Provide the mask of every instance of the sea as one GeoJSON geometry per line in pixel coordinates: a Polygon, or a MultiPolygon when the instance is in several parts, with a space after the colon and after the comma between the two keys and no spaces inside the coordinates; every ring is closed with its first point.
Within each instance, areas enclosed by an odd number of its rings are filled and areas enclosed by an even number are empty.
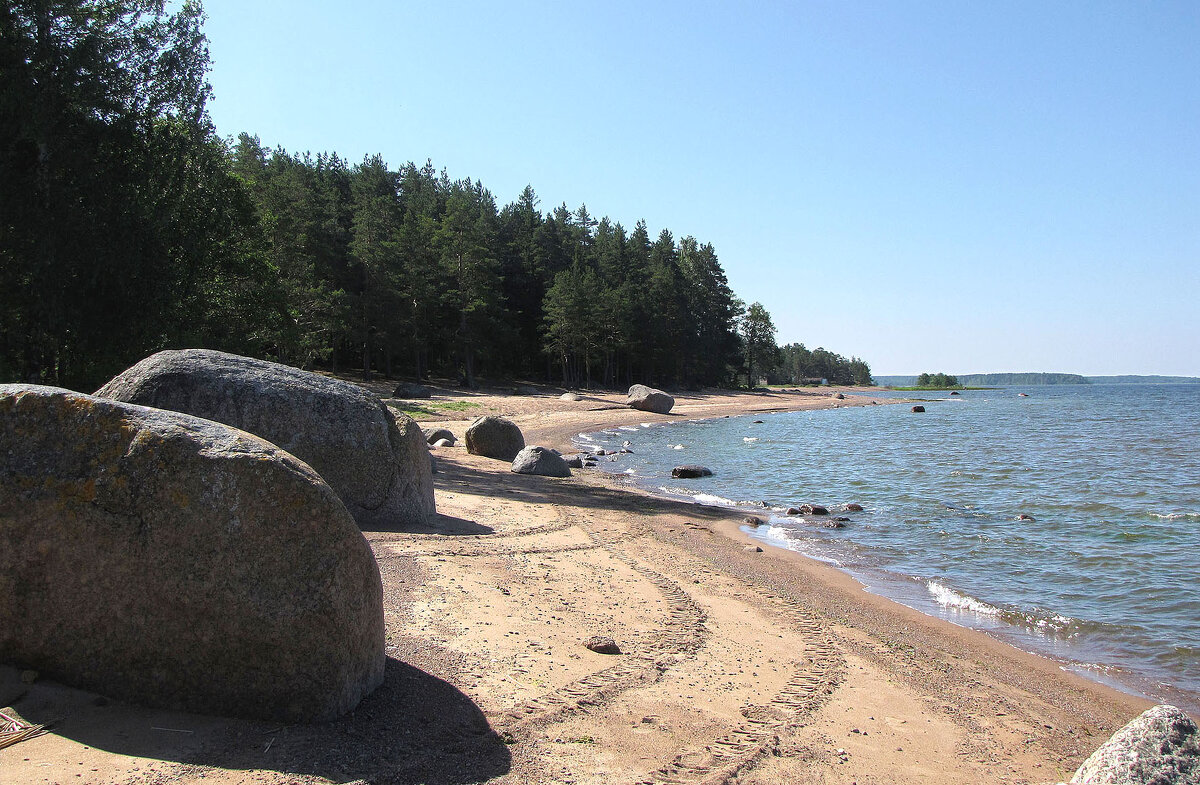
{"type": "Polygon", "coordinates": [[[845,570],[871,591],[937,617],[984,632],[1059,662],[1063,667],[1115,687],[1200,714],[1200,384],[1124,385],[1093,384],[969,390],[959,394],[896,392],[889,395],[922,398],[923,415],[902,403],[621,427],[577,436],[580,449],[630,450],[599,466],[652,493],[704,504],[743,508],[766,523],[744,529],[763,545],[793,550],[845,570]],[[827,518],[787,516],[786,509],[806,503],[824,505],[833,516],[850,518],[842,528],[827,528],[827,518]],[[672,467],[697,463],[713,470],[711,478],[672,480],[672,467]]]}

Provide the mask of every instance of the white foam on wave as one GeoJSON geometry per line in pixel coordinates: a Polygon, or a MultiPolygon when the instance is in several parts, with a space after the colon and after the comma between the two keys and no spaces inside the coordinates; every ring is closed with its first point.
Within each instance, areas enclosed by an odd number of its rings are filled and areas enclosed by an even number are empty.
{"type": "Polygon", "coordinates": [[[936,581],[931,580],[926,582],[926,587],[936,602],[944,607],[961,609],[971,611],[982,615],[995,616],[1001,616],[1000,609],[972,597],[960,593],[936,581]]]}
{"type": "Polygon", "coordinates": [[[1194,513],[1167,513],[1163,514],[1150,512],[1149,516],[1162,520],[1176,521],[1179,520],[1200,520],[1200,514],[1194,513]]]}
{"type": "Polygon", "coordinates": [[[677,444],[672,447],[673,450],[683,450],[684,446],[681,444],[677,444]]]}
{"type": "Polygon", "coordinates": [[[729,507],[736,506],[736,502],[732,500],[712,494],[701,493],[693,495],[693,499],[697,502],[703,504],[729,507]]]}
{"type": "Polygon", "coordinates": [[[758,441],[758,437],[743,437],[743,442],[749,443],[758,441]]]}
{"type": "Polygon", "coordinates": [[[652,427],[652,424],[643,422],[644,423],[640,423],[640,427],[644,429],[652,427]]]}
{"type": "Polygon", "coordinates": [[[640,430],[638,427],[632,426],[620,426],[620,430],[627,431],[636,432],[640,430]]]}

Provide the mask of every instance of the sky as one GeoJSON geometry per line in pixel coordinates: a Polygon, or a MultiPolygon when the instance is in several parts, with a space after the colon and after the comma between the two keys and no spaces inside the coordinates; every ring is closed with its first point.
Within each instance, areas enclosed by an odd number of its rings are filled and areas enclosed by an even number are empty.
{"type": "Polygon", "coordinates": [[[246,131],[293,152],[335,152],[354,163],[379,152],[392,168],[428,159],[455,178],[479,179],[503,206],[532,184],[545,212],[564,202],[631,227],[638,221],[713,244],[737,296],[768,308],[782,344],[796,342],[866,359],[876,374],[1008,372],[1200,374],[1200,2],[1156,2],[672,2],[540,3],[206,0],[214,93],[209,112],[223,137],[246,131]]]}

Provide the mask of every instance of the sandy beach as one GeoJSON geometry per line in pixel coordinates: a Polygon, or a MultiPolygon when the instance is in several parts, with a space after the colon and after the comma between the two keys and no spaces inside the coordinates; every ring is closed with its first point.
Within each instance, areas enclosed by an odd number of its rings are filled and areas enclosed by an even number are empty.
{"type": "MultiPolygon", "coordinates": [[[[0,666],[0,707],[33,723],[54,723],[52,732],[0,751],[0,783],[352,783],[857,783],[1055,783],[1066,779],[1101,742],[1150,703],[1071,674],[1053,662],[867,593],[852,578],[826,565],[780,549],[759,550],[740,529],[745,513],[650,497],[586,469],[565,480],[513,474],[507,465],[454,448],[435,448],[438,517],[427,532],[366,532],[383,576],[388,658],[385,684],[335,723],[293,727],[140,708],[40,679],[25,684],[18,670],[0,666]],[[582,644],[594,635],[611,636],[622,653],[598,654],[582,644]]],[[[527,443],[569,449],[572,435],[604,426],[826,407],[876,405],[868,392],[847,390],[843,401],[830,391],[680,395],[671,416],[629,410],[622,395],[581,393],[581,401],[561,401],[558,389],[518,395],[472,394],[438,387],[432,399],[403,403],[421,422],[449,427],[460,439],[470,419],[499,413],[519,423],[527,443]]],[[[367,385],[383,398],[390,385],[367,385]]]]}

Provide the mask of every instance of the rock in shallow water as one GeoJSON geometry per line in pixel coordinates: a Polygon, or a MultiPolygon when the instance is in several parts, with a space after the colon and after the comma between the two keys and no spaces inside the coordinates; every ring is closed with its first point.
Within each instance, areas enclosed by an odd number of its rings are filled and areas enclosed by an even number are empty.
{"type": "Polygon", "coordinates": [[[229,425],[263,438],[308,463],[336,491],[355,520],[364,528],[424,525],[435,512],[433,486],[426,441],[416,423],[406,415],[394,412],[360,386],[279,364],[210,350],[191,349],[158,352],[115,377],[95,394],[100,397],[189,414],[229,425]]]}
{"type": "Polygon", "coordinates": [[[672,474],[672,478],[696,478],[712,476],[713,472],[706,467],[697,465],[685,465],[673,467],[672,474]]]}
{"type": "Polygon", "coordinates": [[[1200,785],[1200,734],[1195,723],[1177,707],[1166,705],[1158,705],[1148,710],[1119,730],[1081,765],[1071,780],[1073,785],[1200,785]]]}
{"type": "Polygon", "coordinates": [[[0,661],[36,668],[46,676],[122,699],[164,708],[292,722],[328,720],[348,711],[382,681],[385,657],[381,581],[372,551],[336,494],[307,464],[257,437],[216,422],[47,387],[0,384],[0,598],[0,661]]]}

